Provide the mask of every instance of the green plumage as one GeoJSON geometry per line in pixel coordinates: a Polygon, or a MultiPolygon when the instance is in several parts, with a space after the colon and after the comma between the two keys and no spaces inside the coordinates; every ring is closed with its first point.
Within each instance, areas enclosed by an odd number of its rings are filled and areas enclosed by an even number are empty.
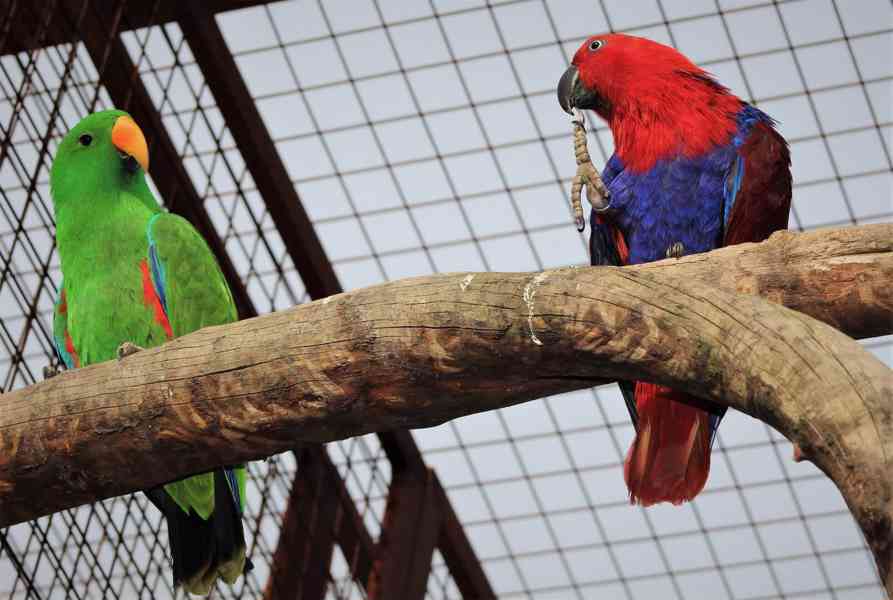
{"type": "MultiPolygon", "coordinates": [[[[61,356],[69,366],[84,366],[116,358],[117,348],[126,341],[141,347],[152,347],[201,328],[236,321],[237,315],[233,299],[210,249],[196,230],[185,219],[162,210],[148,187],[142,170],[112,143],[112,129],[125,112],[112,110],[89,115],[67,134],[59,146],[51,173],[51,191],[55,208],[58,251],[64,280],[54,320],[54,333],[61,356]]],[[[244,467],[236,467],[237,475],[227,479],[223,471],[203,474],[165,485],[164,491],[188,517],[210,520],[222,502],[235,503],[237,519],[245,500],[244,467]],[[237,489],[239,503],[233,497],[215,498],[216,491],[237,489]],[[224,474],[225,487],[215,486],[215,474],[224,474]]],[[[188,592],[207,593],[218,573],[231,581],[241,572],[244,561],[244,541],[239,522],[236,556],[212,556],[198,562],[198,567],[183,569],[173,548],[175,579],[180,575],[188,592]]],[[[162,497],[158,503],[174,506],[162,497]]],[[[217,554],[224,544],[217,540],[217,554]]],[[[165,510],[171,526],[171,510],[165,510]]]]}

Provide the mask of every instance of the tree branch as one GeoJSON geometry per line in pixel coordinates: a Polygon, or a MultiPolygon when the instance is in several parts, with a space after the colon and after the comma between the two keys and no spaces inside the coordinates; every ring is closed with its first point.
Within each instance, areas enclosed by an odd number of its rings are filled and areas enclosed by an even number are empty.
{"type": "Polygon", "coordinates": [[[893,332],[893,224],[778,235],[761,244],[742,245],[684,259],[626,268],[568,268],[538,273],[488,273],[437,275],[384,284],[222,327],[208,328],[124,359],[81,369],[0,397],[0,527],[91,501],[135,491],[216,466],[255,459],[294,448],[300,442],[325,442],[385,429],[430,426],[461,416],[623,378],[656,381],[732,407],[765,421],[801,447],[805,455],[834,480],[867,537],[889,592],[893,541],[893,381],[890,370],[843,333],[805,315],[809,314],[860,338],[893,332]],[[755,293],[803,312],[797,312],[738,291],[755,293]]]}

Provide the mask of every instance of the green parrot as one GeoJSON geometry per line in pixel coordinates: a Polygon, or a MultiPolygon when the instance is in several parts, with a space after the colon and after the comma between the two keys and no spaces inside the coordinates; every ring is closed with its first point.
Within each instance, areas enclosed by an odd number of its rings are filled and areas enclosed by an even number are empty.
{"type": "MultiPolygon", "coordinates": [[[[148,149],[143,132],[126,112],[109,109],[86,116],[62,140],[51,169],[51,192],[55,212],[57,245],[64,279],[54,311],[54,336],[58,354],[69,369],[122,357],[142,347],[153,347],[197,329],[237,321],[237,313],[231,293],[209,247],[188,221],[161,208],[147,185],[148,149]]],[[[218,577],[231,584],[252,566],[246,557],[241,515],[245,501],[245,465],[237,465],[173,482],[144,492],[167,518],[175,586],[181,585],[190,593],[207,595],[218,577]]]]}

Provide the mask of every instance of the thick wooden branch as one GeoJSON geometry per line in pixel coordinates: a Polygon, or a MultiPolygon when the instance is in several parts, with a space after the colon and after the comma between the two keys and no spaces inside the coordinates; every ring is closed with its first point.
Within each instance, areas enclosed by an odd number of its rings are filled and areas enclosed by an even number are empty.
{"type": "Polygon", "coordinates": [[[409,279],[353,292],[228,326],[206,329],[124,359],[82,369],[0,397],[0,527],[86,502],[134,491],[219,465],[251,460],[290,449],[303,442],[324,442],[391,428],[431,426],[456,417],[623,378],[657,381],[733,407],[765,421],[793,441],[838,485],[872,547],[889,591],[893,545],[893,378],[890,370],[843,333],[805,315],[812,315],[858,338],[893,332],[893,224],[779,235],[762,244],[738,246],[688,258],[628,268],[569,268],[537,273],[452,274],[409,279]],[[802,312],[737,292],[754,292],[802,312]]]}

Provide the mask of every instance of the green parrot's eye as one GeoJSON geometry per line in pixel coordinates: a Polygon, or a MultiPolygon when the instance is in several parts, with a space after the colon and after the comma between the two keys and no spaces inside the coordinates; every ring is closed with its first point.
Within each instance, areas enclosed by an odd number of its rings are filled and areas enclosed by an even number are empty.
{"type": "Polygon", "coordinates": [[[604,42],[601,40],[593,40],[589,45],[590,52],[591,51],[596,51],[600,49],[600,48],[604,46],[604,42]]]}
{"type": "Polygon", "coordinates": [[[88,134],[82,134],[78,139],[79,143],[83,146],[89,146],[92,142],[92,136],[88,134]]]}

